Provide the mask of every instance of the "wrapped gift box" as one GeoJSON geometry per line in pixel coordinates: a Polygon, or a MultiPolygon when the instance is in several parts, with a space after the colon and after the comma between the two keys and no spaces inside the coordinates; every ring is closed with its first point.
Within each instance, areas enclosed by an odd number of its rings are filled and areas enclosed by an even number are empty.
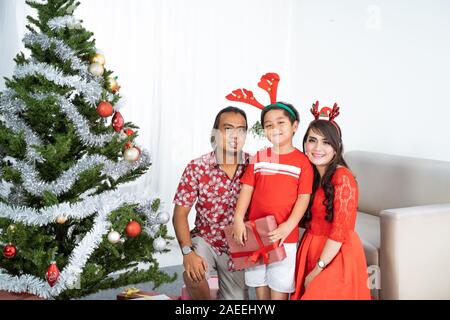
{"type": "Polygon", "coordinates": [[[247,233],[247,240],[244,247],[237,243],[236,243],[232,236],[232,224],[224,228],[224,232],[229,246],[232,259],[236,270],[240,270],[262,264],[268,264],[286,259],[286,252],[284,246],[285,245],[279,246],[279,240],[275,243],[271,243],[268,237],[268,233],[276,229],[278,227],[274,216],[270,215],[265,217],[250,221],[245,222],[247,233]]]}
{"type": "MultiPolygon", "coordinates": [[[[215,274],[208,279],[208,283],[210,290],[210,294],[211,300],[217,300],[218,298],[218,291],[219,287],[218,282],[218,278],[215,274]]],[[[183,285],[180,300],[192,300],[185,285],[183,285]]]]}
{"type": "Polygon", "coordinates": [[[139,289],[133,288],[129,288],[117,295],[117,300],[179,300],[178,296],[159,294],[161,293],[143,291],[139,289]]]}
{"type": "Polygon", "coordinates": [[[1,292],[0,290],[0,300],[47,300],[38,296],[27,293],[14,293],[2,290],[1,292]]]}

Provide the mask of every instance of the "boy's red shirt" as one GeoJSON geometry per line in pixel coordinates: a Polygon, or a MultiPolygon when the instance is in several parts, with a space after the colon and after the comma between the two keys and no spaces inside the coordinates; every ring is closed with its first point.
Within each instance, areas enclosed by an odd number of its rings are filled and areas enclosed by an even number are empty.
{"type": "MultiPolygon", "coordinates": [[[[278,225],[284,222],[289,218],[299,194],[311,194],[314,175],[313,168],[309,160],[302,152],[297,149],[287,154],[277,154],[270,148],[258,152],[251,160],[244,174],[241,179],[241,183],[254,187],[254,189],[248,213],[248,220],[254,220],[269,215],[274,215],[278,225]]],[[[296,243],[299,238],[299,229],[296,227],[286,239],[284,243],[296,243]]]]}

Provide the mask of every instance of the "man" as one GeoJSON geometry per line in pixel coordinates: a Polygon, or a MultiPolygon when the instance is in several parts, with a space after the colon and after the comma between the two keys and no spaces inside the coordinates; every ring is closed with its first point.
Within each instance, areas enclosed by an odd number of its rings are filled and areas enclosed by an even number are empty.
{"type": "Polygon", "coordinates": [[[211,136],[211,143],[213,151],[190,162],[185,169],[180,181],[174,200],[175,205],[173,219],[174,229],[183,254],[183,261],[184,269],[183,278],[189,293],[193,299],[206,300],[211,298],[207,280],[211,271],[216,270],[219,278],[219,299],[226,299],[241,300],[248,299],[248,291],[245,285],[244,271],[232,271],[231,266],[228,247],[223,231],[224,227],[232,223],[237,199],[241,186],[240,179],[244,172],[248,163],[248,155],[242,151],[245,142],[248,125],[245,112],[235,107],[227,107],[218,113],[215,120],[211,136]],[[188,215],[195,202],[196,215],[195,228],[189,232],[188,215]]]}

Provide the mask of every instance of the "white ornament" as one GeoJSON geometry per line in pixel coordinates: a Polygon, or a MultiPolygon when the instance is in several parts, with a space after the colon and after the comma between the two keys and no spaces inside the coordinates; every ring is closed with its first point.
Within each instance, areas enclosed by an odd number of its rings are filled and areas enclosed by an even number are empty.
{"type": "Polygon", "coordinates": [[[154,238],[153,247],[156,251],[163,251],[166,247],[167,245],[166,240],[161,237],[159,237],[155,239],[154,238]]]}
{"type": "Polygon", "coordinates": [[[169,222],[170,218],[170,214],[168,212],[164,211],[163,211],[159,213],[158,214],[156,218],[157,222],[157,223],[161,224],[165,224],[169,222]]]}
{"type": "Polygon", "coordinates": [[[111,231],[108,235],[108,241],[113,244],[115,244],[119,242],[120,240],[120,234],[117,232],[113,230],[114,231],[111,231]]]}
{"type": "Polygon", "coordinates": [[[92,63],[89,67],[89,72],[94,75],[97,76],[102,76],[105,70],[103,66],[99,63],[92,63]]]}
{"type": "Polygon", "coordinates": [[[140,155],[140,153],[138,149],[134,147],[131,148],[127,149],[126,149],[124,153],[124,159],[129,162],[134,162],[138,160],[140,155]]]}

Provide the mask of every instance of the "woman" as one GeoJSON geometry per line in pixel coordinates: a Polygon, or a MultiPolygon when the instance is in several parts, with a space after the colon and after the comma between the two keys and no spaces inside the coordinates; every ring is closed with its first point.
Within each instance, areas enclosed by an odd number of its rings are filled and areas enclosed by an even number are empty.
{"type": "Polygon", "coordinates": [[[370,299],[366,261],[361,241],[354,230],[356,218],[358,199],[358,189],[357,184],[342,155],[343,151],[340,128],[333,120],[340,113],[336,103],[332,109],[325,107],[318,113],[318,101],[311,110],[316,119],[310,123],[303,140],[304,151],[314,167],[314,176],[313,193],[309,207],[303,221],[307,229],[297,253],[296,274],[296,288],[290,299],[370,299]]]}

